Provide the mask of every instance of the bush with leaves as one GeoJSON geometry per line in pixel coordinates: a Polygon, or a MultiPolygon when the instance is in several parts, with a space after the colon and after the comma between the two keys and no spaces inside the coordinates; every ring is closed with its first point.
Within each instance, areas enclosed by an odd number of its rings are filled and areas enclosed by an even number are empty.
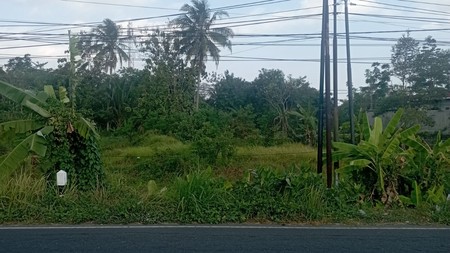
{"type": "Polygon", "coordinates": [[[450,141],[442,142],[439,138],[433,149],[416,135],[420,128],[417,124],[404,130],[400,124],[403,110],[399,109],[393,116],[384,130],[381,119],[376,117],[372,128],[369,124],[367,117],[363,118],[361,126],[361,141],[356,145],[339,142],[334,143],[336,150],[333,156],[335,161],[341,161],[345,164],[337,172],[349,175],[357,183],[366,187],[366,197],[387,204],[400,201],[400,195],[415,195],[416,202],[420,201],[418,195],[435,187],[439,188],[444,182],[443,178],[448,171],[449,162],[448,155],[450,141]]]}
{"type": "Polygon", "coordinates": [[[60,87],[57,95],[52,86],[45,86],[43,92],[33,93],[18,88],[10,84],[0,81],[0,94],[30,110],[35,114],[31,117],[25,119],[0,123],[0,134],[7,133],[12,133],[25,136],[23,140],[10,152],[0,164],[2,178],[7,178],[31,152],[44,159],[39,165],[43,170],[49,180],[54,181],[54,173],[61,169],[67,170],[70,183],[77,186],[81,189],[90,189],[103,183],[104,175],[101,164],[97,142],[98,135],[95,130],[93,124],[69,108],[69,101],[65,87],[60,87]]]}
{"type": "Polygon", "coordinates": [[[233,138],[232,134],[228,131],[217,128],[213,126],[208,122],[205,122],[202,127],[198,132],[197,136],[192,145],[193,152],[199,157],[199,159],[209,165],[214,165],[218,163],[224,164],[228,164],[234,156],[236,152],[236,149],[233,143],[233,138]]]}

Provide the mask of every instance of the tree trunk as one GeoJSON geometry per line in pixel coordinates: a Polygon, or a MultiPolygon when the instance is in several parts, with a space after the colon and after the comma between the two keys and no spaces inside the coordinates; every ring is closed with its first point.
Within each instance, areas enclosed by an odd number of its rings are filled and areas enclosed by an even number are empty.
{"type": "Polygon", "coordinates": [[[195,99],[195,107],[194,109],[196,113],[199,109],[199,100],[200,94],[199,96],[200,91],[201,81],[201,68],[200,66],[198,70],[197,83],[195,99]]]}

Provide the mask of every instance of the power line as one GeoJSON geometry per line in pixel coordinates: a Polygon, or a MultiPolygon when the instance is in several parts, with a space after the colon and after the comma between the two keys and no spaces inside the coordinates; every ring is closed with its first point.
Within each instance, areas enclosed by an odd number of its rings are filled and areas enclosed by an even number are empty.
{"type": "MultiPolygon", "coordinates": [[[[396,33],[417,32],[421,32],[442,31],[450,31],[450,28],[432,28],[428,29],[424,28],[425,29],[413,29],[391,30],[383,30],[367,31],[363,31],[351,32],[349,33],[353,35],[364,34],[377,34],[396,33]]],[[[233,36],[238,37],[288,37],[309,36],[320,36],[320,33],[286,33],[258,34],[254,33],[256,34],[240,33],[242,34],[236,34],[233,36]]],[[[338,33],[338,35],[342,35],[345,33],[338,33]]]]}
{"type": "MultiPolygon", "coordinates": [[[[102,2],[95,1],[73,0],[61,0],[59,1],[70,2],[82,3],[98,5],[111,6],[121,7],[138,8],[152,9],[161,10],[174,10],[178,11],[179,9],[170,8],[162,7],[147,6],[139,5],[121,4],[117,4],[102,2]]],[[[210,9],[214,11],[217,10],[225,10],[243,8],[254,7],[264,5],[273,4],[291,1],[292,0],[261,0],[263,1],[258,1],[252,2],[233,5],[225,6],[216,8],[212,8],[210,9]]],[[[177,14],[175,15],[180,15],[181,13],[177,14]]]]}
{"type": "Polygon", "coordinates": [[[375,14],[371,14],[353,13],[349,13],[350,15],[357,16],[369,17],[378,18],[394,19],[399,20],[405,20],[419,22],[429,22],[445,24],[450,24],[450,20],[433,18],[421,17],[414,17],[398,15],[391,15],[375,14]]]}
{"type": "Polygon", "coordinates": [[[54,46],[59,45],[68,45],[68,43],[49,43],[47,44],[31,45],[14,46],[2,47],[1,46],[0,50],[15,49],[29,48],[38,47],[54,46]]]}
{"type": "Polygon", "coordinates": [[[248,15],[244,15],[231,17],[222,18],[221,20],[226,20],[235,19],[252,17],[261,16],[266,16],[275,14],[279,14],[284,13],[301,11],[315,9],[321,8],[321,6],[316,6],[312,7],[308,7],[295,9],[291,9],[280,11],[272,12],[260,13],[248,15]]]}
{"type": "Polygon", "coordinates": [[[311,14],[307,15],[301,15],[291,16],[276,18],[261,19],[255,20],[242,21],[232,22],[228,22],[218,23],[214,24],[215,28],[216,26],[220,27],[224,27],[224,25],[229,28],[246,26],[253,25],[265,24],[270,23],[286,21],[290,21],[300,19],[304,19],[314,17],[321,16],[321,14],[311,14]]]}
{"type": "Polygon", "coordinates": [[[292,0],[263,0],[261,1],[251,2],[247,3],[232,5],[217,8],[213,8],[210,10],[226,10],[244,8],[253,7],[257,6],[273,4],[277,3],[288,2],[292,0]]]}
{"type": "MultiPolygon", "coordinates": [[[[230,59],[246,60],[259,61],[289,61],[296,62],[294,61],[307,62],[317,62],[320,60],[318,59],[309,59],[289,58],[276,58],[256,57],[235,56],[224,56],[221,58],[230,59]]],[[[375,60],[390,60],[390,58],[388,57],[364,57],[360,58],[351,58],[357,60],[355,61],[375,60]]],[[[341,58],[337,61],[346,62],[346,58],[341,58]]]]}
{"type": "Polygon", "coordinates": [[[450,7],[450,4],[445,4],[433,2],[426,1],[422,1],[406,0],[394,0],[397,1],[409,3],[416,3],[424,5],[442,6],[448,7],[450,7]]]}
{"type": "Polygon", "coordinates": [[[119,4],[108,3],[102,2],[87,1],[75,0],[61,0],[59,1],[68,2],[85,3],[89,4],[102,5],[112,6],[121,7],[141,8],[149,9],[164,10],[179,10],[177,9],[161,7],[143,6],[139,5],[119,4]]]}
{"type": "Polygon", "coordinates": [[[386,6],[397,7],[412,10],[424,11],[427,12],[445,14],[450,14],[449,12],[432,10],[428,9],[420,8],[415,7],[407,6],[392,4],[385,3],[377,1],[367,0],[360,0],[358,1],[365,2],[380,5],[386,6]]]}
{"type": "MultiPolygon", "coordinates": [[[[362,4],[358,4],[356,5],[362,7],[367,8],[371,8],[376,9],[387,10],[396,11],[404,13],[404,12],[413,13],[426,14],[430,14],[442,16],[447,16],[450,14],[444,14],[432,13],[420,11],[408,10],[396,8],[389,7],[385,7],[369,5],[362,4]]],[[[425,16],[424,18],[426,18],[425,16]]]]}

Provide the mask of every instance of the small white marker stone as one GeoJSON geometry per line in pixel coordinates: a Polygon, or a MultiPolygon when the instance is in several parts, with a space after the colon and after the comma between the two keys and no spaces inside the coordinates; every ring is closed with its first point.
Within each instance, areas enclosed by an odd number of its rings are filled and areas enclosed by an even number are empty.
{"type": "Polygon", "coordinates": [[[57,172],[57,186],[66,186],[67,184],[67,172],[63,171],[65,170],[61,170],[57,172]]]}

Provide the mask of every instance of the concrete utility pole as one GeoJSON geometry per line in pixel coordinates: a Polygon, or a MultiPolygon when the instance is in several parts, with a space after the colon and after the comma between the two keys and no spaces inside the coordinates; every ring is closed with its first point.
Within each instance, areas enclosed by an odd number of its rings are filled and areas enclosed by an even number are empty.
{"type": "MultiPolygon", "coordinates": [[[[317,142],[318,146],[317,153],[317,171],[320,175],[322,173],[323,165],[323,134],[324,126],[323,128],[324,110],[324,105],[323,107],[324,99],[324,88],[325,56],[324,58],[325,52],[325,33],[324,35],[325,29],[325,7],[323,7],[322,20],[322,33],[321,40],[320,63],[320,75],[319,94],[319,98],[318,121],[318,133],[317,142]]],[[[324,0],[324,5],[326,1],[324,0]]]]}
{"type": "Polygon", "coordinates": [[[325,101],[326,137],[326,153],[327,183],[327,187],[330,188],[332,187],[332,179],[333,175],[332,170],[332,121],[331,90],[331,83],[330,76],[331,68],[330,63],[331,59],[330,55],[329,26],[329,11],[328,0],[326,0],[326,14],[325,35],[326,33],[325,40],[325,101]]]}
{"type": "Polygon", "coordinates": [[[128,63],[128,67],[130,68],[134,67],[134,63],[133,61],[131,49],[133,41],[133,35],[132,24],[133,23],[129,22],[127,28],[127,36],[129,41],[128,42],[128,56],[129,58],[128,63]]]}
{"type": "MultiPolygon", "coordinates": [[[[321,102],[319,106],[319,125],[324,115],[322,110],[323,106],[323,99],[325,100],[325,110],[326,144],[326,163],[327,187],[331,189],[332,183],[332,165],[331,134],[332,123],[331,116],[331,97],[330,68],[329,31],[329,11],[328,0],[323,0],[322,34],[321,53],[322,53],[321,58],[321,77],[320,98],[321,102]],[[323,86],[325,86],[325,98],[323,98],[323,90],[323,86]]],[[[321,162],[323,147],[321,143],[319,143],[318,148],[318,171],[321,171],[321,162]]],[[[318,137],[320,141],[322,133],[319,126],[318,137]]],[[[323,132],[323,125],[322,130],[323,132]]]]}
{"type": "Polygon", "coordinates": [[[345,2],[345,20],[346,36],[346,40],[347,62],[347,76],[348,94],[349,110],[350,124],[351,140],[352,144],[355,144],[355,134],[354,115],[353,94],[352,72],[351,65],[350,47],[349,30],[348,6],[348,0],[344,0],[345,2]]]}
{"type": "MultiPolygon", "coordinates": [[[[339,126],[338,109],[338,65],[337,58],[338,58],[337,45],[337,0],[334,0],[333,6],[334,4],[333,19],[334,23],[333,30],[333,141],[336,142],[338,141],[338,131],[339,126]]],[[[337,160],[334,164],[334,168],[335,170],[339,168],[339,163],[337,160]]],[[[337,181],[337,173],[336,175],[336,183],[337,181]]]]}
{"type": "Polygon", "coordinates": [[[69,62],[70,66],[69,71],[69,87],[70,91],[69,95],[71,106],[72,115],[73,114],[75,114],[76,100],[75,94],[76,90],[75,75],[75,52],[73,52],[73,51],[75,47],[74,42],[71,35],[71,30],[68,30],[69,44],[69,62]]]}

